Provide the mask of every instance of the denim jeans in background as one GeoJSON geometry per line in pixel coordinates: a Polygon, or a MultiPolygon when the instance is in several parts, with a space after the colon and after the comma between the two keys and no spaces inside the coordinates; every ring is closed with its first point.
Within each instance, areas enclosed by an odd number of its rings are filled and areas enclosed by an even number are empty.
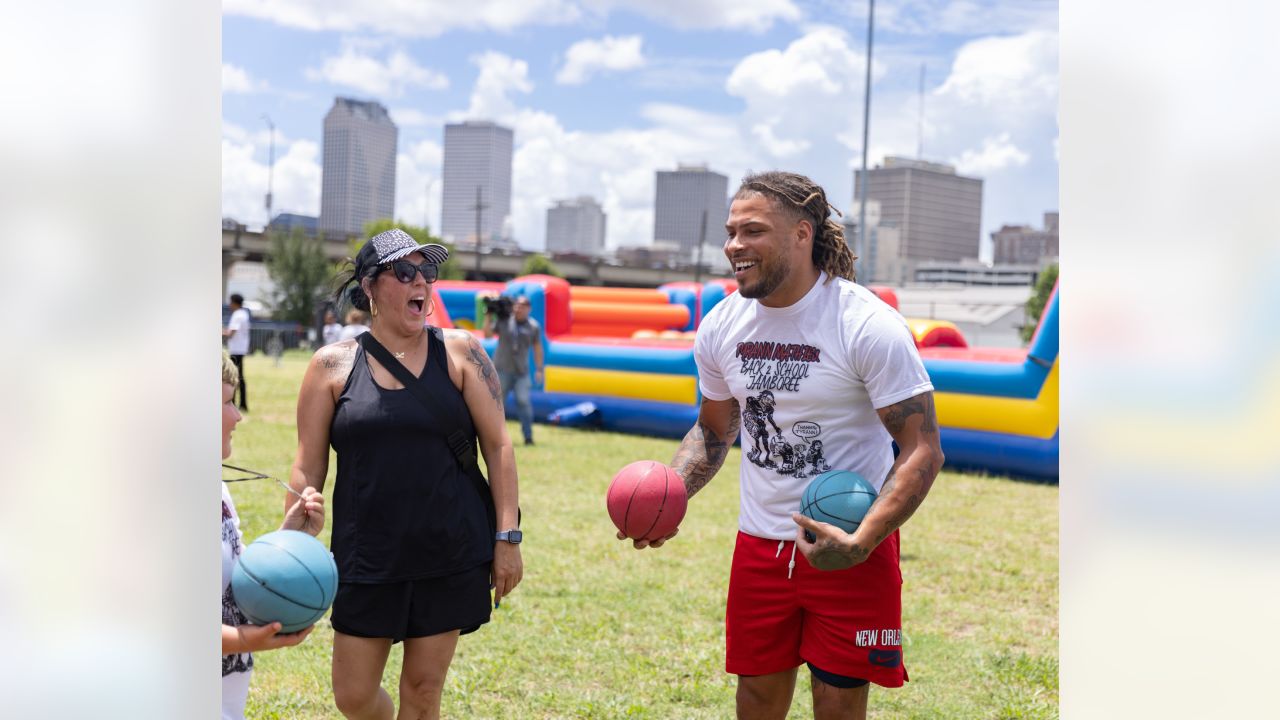
{"type": "Polygon", "coordinates": [[[509,393],[514,389],[517,412],[525,442],[532,442],[532,431],[533,411],[531,401],[531,379],[528,373],[522,373],[498,371],[498,375],[501,385],[504,404],[509,393]]]}

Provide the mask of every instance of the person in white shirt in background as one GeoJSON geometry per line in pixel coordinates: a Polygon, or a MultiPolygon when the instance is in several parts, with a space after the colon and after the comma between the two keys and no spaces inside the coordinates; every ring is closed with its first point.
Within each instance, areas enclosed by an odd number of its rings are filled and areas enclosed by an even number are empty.
{"type": "Polygon", "coordinates": [[[343,328],[343,325],[337,321],[337,318],[333,310],[326,310],[324,318],[324,325],[322,331],[323,345],[328,345],[338,341],[343,328]]]}
{"type": "Polygon", "coordinates": [[[244,356],[250,353],[250,327],[251,321],[249,311],[243,307],[244,297],[237,293],[231,295],[229,299],[229,305],[232,312],[227,327],[222,332],[223,337],[227,339],[227,349],[234,364],[239,374],[239,407],[243,412],[248,412],[246,383],[243,365],[244,356]]]}
{"type": "Polygon", "coordinates": [[[352,339],[369,330],[368,321],[368,315],[362,310],[353,308],[346,314],[346,323],[342,328],[338,336],[339,341],[352,339]]]}

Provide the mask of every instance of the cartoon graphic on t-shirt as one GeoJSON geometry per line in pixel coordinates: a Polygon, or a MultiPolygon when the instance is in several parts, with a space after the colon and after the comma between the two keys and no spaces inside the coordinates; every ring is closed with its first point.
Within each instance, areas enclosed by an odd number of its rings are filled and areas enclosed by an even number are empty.
{"type": "Polygon", "coordinates": [[[770,439],[769,443],[771,454],[776,455],[780,461],[777,470],[780,474],[793,475],[804,468],[804,452],[797,453],[781,432],[770,439]],[[797,459],[800,463],[797,469],[797,459]]]}
{"type": "Polygon", "coordinates": [[[782,432],[772,417],[776,402],[771,391],[765,390],[759,396],[747,398],[743,420],[746,430],[753,440],[753,448],[747,453],[751,462],[762,467],[777,467],[770,458],[771,452],[769,426],[770,424],[781,438],[782,432]]]}
{"type": "Polygon", "coordinates": [[[826,461],[824,454],[822,441],[815,439],[810,446],[806,459],[807,462],[812,465],[813,472],[816,474],[829,471],[831,468],[826,461]]]}
{"type": "Polygon", "coordinates": [[[821,363],[821,352],[818,348],[805,344],[764,341],[739,342],[735,354],[742,361],[740,372],[750,378],[746,390],[758,390],[760,394],[747,396],[743,413],[743,426],[752,443],[746,454],[748,460],[759,467],[772,469],[779,474],[804,479],[814,474],[830,469],[824,457],[821,440],[817,439],[822,429],[815,423],[803,420],[793,423],[791,430],[799,442],[792,442],[777,423],[774,416],[778,401],[774,393],[797,392],[804,381],[808,378],[811,364],[821,363]]]}

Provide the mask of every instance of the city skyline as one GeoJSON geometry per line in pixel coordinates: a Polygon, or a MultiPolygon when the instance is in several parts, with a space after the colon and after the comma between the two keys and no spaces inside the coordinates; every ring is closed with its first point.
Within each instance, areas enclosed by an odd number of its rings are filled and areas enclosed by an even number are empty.
{"type": "MultiPolygon", "coordinates": [[[[482,13],[429,2],[412,8],[374,2],[358,16],[337,14],[316,3],[299,0],[286,15],[277,6],[232,2],[223,5],[223,211],[254,228],[264,223],[269,131],[261,116],[269,115],[276,125],[275,211],[315,215],[319,208],[319,119],[335,94],[376,100],[386,105],[400,130],[395,217],[439,231],[444,124],[482,118],[513,128],[512,228],[522,248],[544,247],[544,213],[556,199],[594,194],[609,217],[608,246],[647,244],[653,236],[656,170],[703,162],[728,176],[731,190],[746,171],[779,168],[805,173],[824,186],[837,209],[847,210],[853,202],[852,172],[860,164],[866,3],[835,4],[819,0],[689,0],[660,17],[647,4],[625,0],[605,5],[556,0],[560,13],[535,11],[543,5],[482,13]]],[[[1004,224],[1035,224],[1045,209],[1057,207],[1057,3],[965,1],[965,12],[942,0],[877,7],[869,155],[873,166],[887,155],[915,156],[922,136],[924,159],[949,163],[986,182],[981,241],[1004,224]],[[919,114],[921,65],[925,65],[923,126],[919,114]]]]}

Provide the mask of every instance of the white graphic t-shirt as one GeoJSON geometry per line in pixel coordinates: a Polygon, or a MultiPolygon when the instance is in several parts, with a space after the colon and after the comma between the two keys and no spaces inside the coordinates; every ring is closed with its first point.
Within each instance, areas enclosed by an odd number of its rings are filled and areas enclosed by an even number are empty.
{"type": "Polygon", "coordinates": [[[814,476],[831,469],[854,470],[879,491],[893,462],[891,438],[875,411],[933,389],[904,318],[870,291],[840,277],[825,285],[826,273],[800,301],[786,308],[770,308],[734,292],[718,304],[703,320],[696,335],[695,353],[702,395],[713,400],[737,399],[741,410],[741,475],[740,530],[758,537],[781,540],[794,538],[797,530],[790,513],[798,511],[801,494],[814,476]]]}

